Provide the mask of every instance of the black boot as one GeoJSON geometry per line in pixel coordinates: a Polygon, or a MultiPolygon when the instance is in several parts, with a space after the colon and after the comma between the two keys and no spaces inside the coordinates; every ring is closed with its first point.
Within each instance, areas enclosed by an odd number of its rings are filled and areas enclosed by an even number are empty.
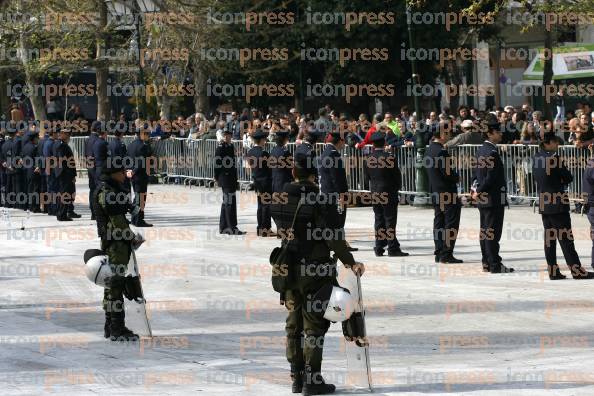
{"type": "Polygon", "coordinates": [[[305,379],[302,391],[302,395],[306,396],[313,395],[321,395],[334,393],[336,389],[335,385],[331,384],[326,384],[320,372],[313,372],[310,366],[306,366],[305,371],[305,379]]]}
{"type": "Polygon", "coordinates": [[[145,222],[144,217],[144,211],[140,211],[140,212],[138,215],[137,221],[134,225],[138,227],[153,227],[153,225],[149,223],[145,222]]]}
{"type": "Polygon", "coordinates": [[[561,280],[566,279],[566,276],[561,273],[558,265],[554,264],[556,265],[548,265],[548,269],[549,279],[552,280],[561,280]]]}
{"type": "Polygon", "coordinates": [[[139,336],[131,331],[125,327],[124,318],[124,312],[111,312],[110,338],[111,341],[139,341],[139,336]]]}
{"type": "Polygon", "coordinates": [[[104,334],[104,338],[110,338],[111,317],[111,313],[107,311],[105,311],[105,315],[104,334]]]}
{"type": "Polygon", "coordinates": [[[292,389],[292,393],[301,393],[303,388],[304,375],[304,371],[303,368],[299,368],[291,366],[291,371],[292,389]]]}

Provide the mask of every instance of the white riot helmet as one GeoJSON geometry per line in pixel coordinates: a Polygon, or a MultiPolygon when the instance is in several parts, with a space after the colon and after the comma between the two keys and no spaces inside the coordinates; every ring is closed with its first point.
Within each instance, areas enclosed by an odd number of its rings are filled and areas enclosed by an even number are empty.
{"type": "Polygon", "coordinates": [[[109,264],[108,258],[101,250],[91,249],[86,251],[84,256],[85,264],[85,268],[84,270],[87,277],[90,281],[100,286],[105,287],[109,278],[113,276],[112,270],[109,264]]]}
{"type": "Polygon", "coordinates": [[[349,319],[355,308],[355,302],[352,296],[348,290],[339,286],[326,285],[317,292],[313,300],[319,301],[319,305],[323,310],[319,313],[323,313],[324,318],[332,322],[342,322],[349,319]]]}

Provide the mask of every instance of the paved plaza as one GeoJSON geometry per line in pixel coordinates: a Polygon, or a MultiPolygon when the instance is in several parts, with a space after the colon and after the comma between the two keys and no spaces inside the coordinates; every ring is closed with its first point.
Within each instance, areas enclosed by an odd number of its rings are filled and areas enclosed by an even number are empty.
{"type": "MultiPolygon", "coordinates": [[[[5,212],[0,220],[0,382],[3,395],[59,394],[64,395],[129,394],[180,395],[290,395],[288,365],[284,356],[284,310],[270,284],[269,252],[279,243],[275,238],[256,238],[256,205],[253,193],[242,193],[238,201],[239,223],[246,236],[222,236],[218,234],[220,194],[217,190],[176,185],[151,185],[146,219],[156,227],[140,230],[148,241],[137,251],[154,337],[129,346],[103,339],[102,289],[86,280],[83,273],[82,252],[99,244],[87,205],[87,190],[83,179],[77,186],[80,201],[75,208],[84,218],[68,223],[59,223],[51,216],[13,211],[5,212]]],[[[373,215],[370,207],[349,208],[346,227],[348,240],[361,250],[353,254],[368,268],[362,280],[367,309],[375,393],[389,395],[455,394],[476,395],[594,395],[594,281],[548,281],[544,259],[541,217],[526,204],[514,206],[506,213],[502,243],[503,263],[516,269],[514,274],[491,275],[482,272],[478,239],[478,211],[474,208],[464,208],[456,254],[465,264],[438,265],[433,262],[432,210],[400,206],[397,227],[402,249],[412,255],[403,259],[373,256],[373,215]]],[[[341,327],[333,324],[325,344],[323,372],[327,380],[338,385],[338,394],[366,393],[349,387],[341,327]]],[[[585,265],[590,266],[589,224],[585,216],[572,215],[577,247],[585,265]]],[[[562,271],[568,273],[558,249],[562,271]]]]}

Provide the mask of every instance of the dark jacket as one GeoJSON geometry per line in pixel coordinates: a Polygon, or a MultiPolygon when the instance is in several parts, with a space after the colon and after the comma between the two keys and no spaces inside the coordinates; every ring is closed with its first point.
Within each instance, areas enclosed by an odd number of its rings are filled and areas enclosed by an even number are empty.
{"type": "Polygon", "coordinates": [[[148,158],[152,156],[152,150],[149,144],[143,141],[139,138],[137,138],[129,144],[127,148],[128,160],[128,164],[130,164],[130,168],[133,172],[132,180],[148,181],[148,175],[147,166],[148,158]]]}
{"type": "Polygon", "coordinates": [[[292,172],[292,167],[293,157],[286,147],[276,145],[271,152],[271,161],[270,166],[272,173],[272,192],[282,192],[285,184],[293,181],[292,172]]]}
{"type": "Polygon", "coordinates": [[[573,177],[557,153],[541,150],[533,157],[533,176],[536,183],[539,200],[539,213],[544,214],[566,213],[570,211],[569,196],[566,190],[567,185],[573,181],[573,177]]]}
{"type": "MultiPolygon", "coordinates": [[[[432,201],[435,204],[441,204],[444,196],[457,193],[457,184],[459,181],[459,175],[454,167],[454,162],[451,156],[441,143],[433,141],[428,147],[426,153],[426,157],[424,163],[427,173],[432,201]]],[[[454,202],[454,199],[449,199],[450,203],[454,202]]]]}
{"type": "Polygon", "coordinates": [[[42,150],[44,161],[44,166],[45,172],[47,176],[55,176],[55,164],[53,159],[54,155],[54,147],[56,140],[48,137],[45,141],[42,150]]]}
{"type": "Polygon", "coordinates": [[[305,157],[310,165],[311,166],[315,167],[315,174],[316,180],[318,177],[318,163],[315,152],[314,145],[304,140],[301,144],[296,147],[294,155],[296,162],[300,158],[305,157]]]}
{"type": "Polygon", "coordinates": [[[252,171],[252,179],[254,183],[254,186],[257,192],[263,192],[272,193],[272,173],[268,163],[268,161],[270,154],[260,146],[253,146],[247,153],[247,162],[252,171]]]}
{"type": "Polygon", "coordinates": [[[237,190],[237,166],[234,147],[233,145],[223,142],[217,146],[215,153],[214,166],[215,179],[225,192],[233,192],[237,190]]]}
{"type": "Polygon", "coordinates": [[[365,159],[364,170],[370,182],[370,191],[380,193],[397,193],[401,187],[401,173],[396,158],[391,154],[382,149],[376,149],[365,159]]]}
{"type": "Polygon", "coordinates": [[[336,195],[348,192],[348,185],[345,168],[340,152],[331,144],[327,144],[320,158],[319,168],[321,191],[324,194],[331,194],[336,195]]]}
{"type": "Polygon", "coordinates": [[[594,207],[594,158],[589,160],[583,174],[582,185],[583,192],[585,196],[584,197],[588,206],[591,208],[594,207]]]}
{"type": "Polygon", "coordinates": [[[72,151],[69,145],[61,140],[56,140],[54,144],[54,154],[57,160],[56,164],[55,173],[56,177],[61,180],[69,181],[73,180],[76,176],[76,168],[74,160],[74,156],[72,151]]]}
{"type": "Polygon", "coordinates": [[[486,141],[478,150],[476,158],[475,174],[476,186],[476,190],[478,194],[478,199],[477,206],[486,208],[489,207],[503,206],[507,205],[507,190],[504,166],[496,145],[486,141]]]}
{"type": "Polygon", "coordinates": [[[5,170],[6,174],[14,174],[16,171],[15,167],[16,167],[15,159],[14,154],[14,138],[7,137],[4,142],[1,149],[1,154],[2,162],[5,162],[6,164],[5,170]]]}
{"type": "Polygon", "coordinates": [[[38,145],[33,143],[32,141],[29,141],[24,145],[22,154],[23,156],[23,162],[27,176],[29,177],[33,177],[37,174],[34,173],[35,168],[40,167],[40,157],[38,149],[38,145]]]}
{"type": "Polygon", "coordinates": [[[128,156],[126,145],[120,138],[116,138],[108,143],[108,150],[107,154],[111,159],[116,161],[115,164],[119,165],[118,162],[123,160],[128,156]]]}
{"type": "Polygon", "coordinates": [[[97,139],[99,138],[97,133],[91,132],[88,138],[86,139],[84,151],[85,158],[87,162],[87,169],[91,169],[94,168],[94,164],[93,147],[97,139]]]}
{"type": "Polygon", "coordinates": [[[102,138],[98,137],[94,142],[92,149],[92,156],[94,159],[94,168],[97,175],[102,175],[103,169],[107,166],[108,150],[108,145],[107,141],[102,138]]]}

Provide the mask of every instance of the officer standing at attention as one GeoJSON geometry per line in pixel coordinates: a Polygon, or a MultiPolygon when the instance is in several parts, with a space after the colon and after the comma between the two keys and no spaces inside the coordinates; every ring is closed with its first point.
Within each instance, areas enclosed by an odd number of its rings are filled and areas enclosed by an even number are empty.
{"type": "Polygon", "coordinates": [[[46,131],[48,135],[45,141],[42,149],[44,161],[44,165],[47,184],[47,196],[43,199],[44,207],[47,207],[47,214],[51,216],[55,216],[57,211],[57,197],[58,187],[57,180],[55,175],[56,161],[53,150],[58,132],[59,129],[52,127],[46,131]]]}
{"type": "Polygon", "coordinates": [[[386,246],[388,251],[388,256],[395,257],[401,257],[410,255],[401,250],[396,234],[396,230],[399,195],[398,191],[401,187],[401,173],[396,159],[392,154],[385,151],[385,134],[381,132],[375,132],[370,139],[375,149],[365,161],[364,169],[370,183],[373,205],[372,205],[375,217],[374,227],[375,231],[375,246],[374,250],[376,256],[383,256],[386,246]]]}
{"type": "Polygon", "coordinates": [[[56,162],[55,174],[58,186],[58,206],[56,215],[58,221],[72,221],[73,218],[80,218],[80,215],[74,213],[74,202],[76,189],[75,185],[76,175],[76,171],[74,155],[68,143],[70,139],[70,130],[66,128],[62,128],[59,133],[59,138],[54,144],[54,155],[56,162]]]}
{"type": "Polygon", "coordinates": [[[283,238],[288,236],[288,256],[292,258],[288,270],[293,272],[288,277],[292,282],[288,284],[283,298],[284,304],[288,310],[285,329],[287,339],[286,356],[291,368],[292,392],[307,395],[317,395],[334,393],[335,385],[325,383],[321,373],[324,337],[331,323],[317,312],[310,296],[326,285],[337,285],[336,276],[336,259],[331,257],[331,250],[345,266],[362,275],[364,271],[364,265],[355,261],[343,238],[337,236],[326,223],[327,213],[327,206],[319,201],[319,189],[315,181],[316,169],[306,155],[296,154],[293,173],[296,182],[285,184],[283,192],[288,196],[286,202],[275,202],[272,206],[272,213],[275,221],[281,229],[289,231],[282,233],[283,238]],[[321,238],[312,238],[311,235],[321,235],[321,238]]]}
{"type": "Polygon", "coordinates": [[[36,131],[31,131],[26,137],[26,142],[23,148],[23,163],[25,168],[27,191],[27,209],[34,213],[40,213],[40,198],[41,158],[38,151],[38,143],[39,133],[36,131]]]}
{"type": "Polygon", "coordinates": [[[37,147],[39,158],[40,173],[39,177],[40,183],[40,188],[39,192],[41,209],[43,213],[47,213],[47,206],[46,201],[44,201],[47,197],[47,178],[45,172],[45,166],[46,160],[43,154],[43,148],[46,142],[49,138],[49,133],[50,127],[44,127],[44,133],[43,138],[39,139],[37,147]]]}
{"type": "Polygon", "coordinates": [[[507,273],[514,272],[514,268],[508,268],[501,263],[502,259],[499,255],[500,247],[500,241],[502,233],[505,207],[508,203],[504,166],[496,145],[502,141],[502,133],[499,123],[494,115],[488,114],[485,119],[487,129],[485,142],[479,149],[476,156],[475,179],[473,186],[472,198],[477,204],[480,215],[480,232],[479,236],[482,256],[483,271],[494,273],[507,273]]]}
{"type": "Polygon", "coordinates": [[[5,130],[3,126],[0,126],[0,207],[5,207],[5,198],[6,176],[6,170],[4,166],[5,160],[2,151],[3,146],[6,141],[5,138],[5,130]]]}
{"type": "MultiPolygon", "coordinates": [[[[344,163],[342,159],[341,151],[345,145],[344,132],[333,131],[329,134],[330,138],[320,157],[319,165],[319,169],[321,192],[329,206],[329,220],[328,225],[336,230],[341,229],[344,238],[344,228],[346,217],[347,203],[343,201],[348,197],[348,185],[344,163]]],[[[354,251],[359,249],[349,247],[349,250],[354,251]]]]}
{"type": "Polygon", "coordinates": [[[100,131],[103,129],[103,125],[101,121],[95,120],[91,125],[91,129],[90,134],[85,143],[84,154],[85,155],[88,179],[89,193],[89,205],[91,212],[91,220],[95,220],[95,215],[93,211],[93,206],[91,202],[96,186],[97,175],[95,173],[95,160],[93,154],[93,147],[95,143],[99,136],[100,131]]]}
{"type": "Polygon", "coordinates": [[[131,167],[128,172],[128,176],[131,177],[134,194],[134,204],[140,207],[140,212],[136,215],[132,216],[131,223],[138,227],[152,227],[152,225],[144,221],[145,212],[146,196],[148,188],[150,169],[150,163],[153,153],[149,141],[149,132],[148,128],[142,126],[137,129],[137,138],[127,146],[128,156],[128,163],[131,167]]]}
{"type": "Polygon", "coordinates": [[[435,262],[446,263],[461,263],[464,261],[454,258],[453,252],[458,232],[461,213],[461,205],[457,193],[457,184],[459,180],[459,176],[455,168],[454,160],[445,148],[446,134],[440,127],[433,134],[433,138],[426,152],[425,165],[429,182],[432,203],[434,207],[434,224],[433,228],[435,248],[435,262]]]}
{"type": "Polygon", "coordinates": [[[94,166],[95,186],[98,186],[103,172],[103,168],[107,166],[108,156],[107,130],[103,124],[102,129],[98,131],[97,137],[94,141],[92,148],[92,156],[94,160],[94,166]]]}
{"type": "Polygon", "coordinates": [[[10,208],[15,208],[17,203],[15,186],[16,182],[16,160],[14,154],[14,141],[16,130],[10,124],[6,129],[6,136],[5,141],[2,147],[2,155],[5,172],[5,207],[10,208]]]}
{"type": "Polygon", "coordinates": [[[125,214],[130,210],[129,199],[129,191],[123,188],[122,182],[126,179],[125,168],[117,164],[110,164],[102,169],[102,174],[99,185],[96,189],[92,200],[96,217],[98,234],[101,240],[101,250],[108,256],[110,268],[115,275],[109,278],[107,286],[104,290],[103,308],[105,312],[104,337],[114,341],[136,341],[140,338],[125,326],[124,296],[125,282],[125,276],[133,245],[139,241],[137,237],[131,230],[125,214]]]}
{"type": "Polygon", "coordinates": [[[573,177],[557,152],[560,140],[552,131],[544,134],[540,146],[541,150],[535,155],[533,163],[533,175],[537,185],[539,208],[544,228],[544,237],[545,243],[544,247],[550,280],[558,280],[567,278],[561,273],[557,263],[556,250],[557,239],[561,246],[566,263],[569,268],[574,279],[594,279],[594,273],[586,271],[582,266],[574,244],[574,238],[571,225],[569,195],[566,189],[567,185],[573,181],[573,177]]]}
{"type": "MultiPolygon", "coordinates": [[[[123,133],[123,128],[117,127],[114,133],[114,139],[108,143],[108,155],[109,161],[116,163],[114,164],[125,166],[128,155],[126,146],[122,139],[123,133]]],[[[130,190],[130,182],[127,177],[123,184],[126,189],[130,190]]]]}
{"type": "Polygon", "coordinates": [[[254,145],[247,153],[247,162],[252,172],[252,178],[257,196],[257,235],[264,237],[272,237],[276,236],[271,229],[271,220],[270,205],[272,198],[272,173],[268,163],[270,155],[265,149],[268,133],[258,128],[252,135],[254,145]]]}
{"type": "Polygon", "coordinates": [[[271,151],[269,163],[272,173],[272,189],[273,193],[281,193],[285,184],[293,181],[292,171],[293,161],[293,157],[288,148],[286,147],[289,140],[289,131],[280,131],[275,133],[275,141],[276,145],[271,151]]]}
{"type": "Polygon", "coordinates": [[[19,124],[16,128],[16,134],[13,143],[12,149],[15,160],[15,182],[14,187],[15,191],[16,203],[15,208],[26,210],[28,205],[26,195],[27,195],[26,172],[24,168],[22,159],[24,142],[24,132],[25,134],[24,126],[19,124]]]}
{"type": "Polygon", "coordinates": [[[320,131],[316,129],[308,128],[305,133],[302,143],[297,146],[295,150],[295,157],[300,156],[304,156],[311,164],[312,168],[315,172],[316,181],[314,182],[318,183],[318,162],[316,156],[315,147],[316,143],[320,140],[325,133],[320,131]]]}
{"type": "MultiPolygon", "coordinates": [[[[293,157],[289,150],[286,146],[289,140],[289,131],[279,131],[275,133],[275,140],[276,146],[272,149],[269,164],[272,174],[272,182],[273,202],[282,199],[282,194],[284,185],[293,181],[292,171],[293,163],[293,157]]],[[[277,229],[280,227],[277,223],[277,229]]]]}
{"type": "MultiPolygon", "coordinates": [[[[594,157],[591,157],[588,161],[582,177],[582,181],[583,197],[585,201],[587,216],[590,223],[590,237],[592,241],[591,260],[591,266],[594,270],[594,157]]],[[[592,154],[593,146],[589,146],[590,153],[592,154]]]]}
{"type": "Polygon", "coordinates": [[[215,179],[217,183],[221,188],[223,193],[223,198],[220,215],[219,230],[219,234],[238,235],[243,235],[246,233],[237,228],[237,204],[236,200],[237,182],[237,166],[234,148],[232,144],[232,132],[226,128],[223,132],[224,139],[218,146],[215,151],[214,166],[215,179]]]}

